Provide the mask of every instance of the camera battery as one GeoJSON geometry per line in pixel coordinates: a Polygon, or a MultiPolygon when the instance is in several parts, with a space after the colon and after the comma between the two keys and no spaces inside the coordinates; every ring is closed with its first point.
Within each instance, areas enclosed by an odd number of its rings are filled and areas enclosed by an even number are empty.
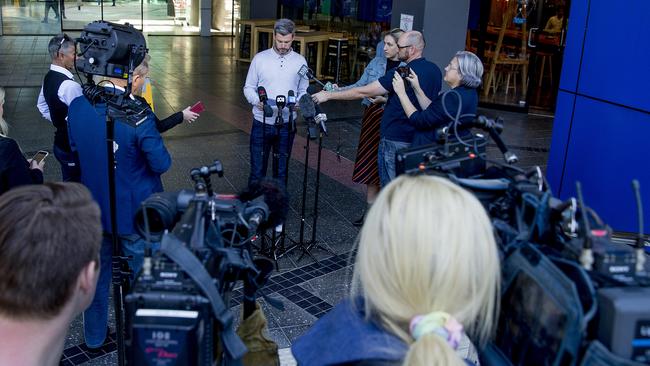
{"type": "Polygon", "coordinates": [[[598,291],[599,318],[598,333],[598,339],[615,354],[621,357],[643,363],[650,363],[650,288],[645,287],[618,287],[614,288],[605,288],[598,291]]]}

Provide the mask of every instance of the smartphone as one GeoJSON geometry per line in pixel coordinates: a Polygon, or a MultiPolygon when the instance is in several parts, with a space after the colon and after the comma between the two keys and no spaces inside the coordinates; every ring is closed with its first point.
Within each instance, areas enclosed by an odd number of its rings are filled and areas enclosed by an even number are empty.
{"type": "Polygon", "coordinates": [[[35,162],[39,163],[45,159],[49,154],[47,151],[41,150],[40,149],[32,158],[32,160],[37,161],[35,162]]]}
{"type": "Polygon", "coordinates": [[[193,105],[189,110],[195,113],[199,113],[199,114],[205,110],[204,104],[200,101],[199,101],[193,105]]]}

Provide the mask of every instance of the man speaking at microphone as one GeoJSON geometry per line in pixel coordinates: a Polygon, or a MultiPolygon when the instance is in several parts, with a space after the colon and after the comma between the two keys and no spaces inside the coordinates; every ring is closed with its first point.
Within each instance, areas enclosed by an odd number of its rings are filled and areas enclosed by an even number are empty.
{"type": "MultiPolygon", "coordinates": [[[[302,66],[307,64],[305,58],[291,49],[295,33],[295,25],[290,19],[280,19],[274,24],[273,41],[272,48],[260,52],[255,55],[251,63],[243,90],[246,98],[252,106],[253,118],[250,140],[251,169],[249,179],[249,184],[255,183],[266,176],[269,153],[273,147],[273,177],[284,185],[287,174],[287,165],[295,133],[294,129],[289,125],[290,117],[289,108],[284,108],[281,102],[276,105],[276,100],[288,102],[289,91],[295,91],[295,99],[305,94],[308,84],[308,80],[300,76],[298,72],[302,66]]],[[[292,112],[291,120],[295,120],[296,114],[292,112]]]]}

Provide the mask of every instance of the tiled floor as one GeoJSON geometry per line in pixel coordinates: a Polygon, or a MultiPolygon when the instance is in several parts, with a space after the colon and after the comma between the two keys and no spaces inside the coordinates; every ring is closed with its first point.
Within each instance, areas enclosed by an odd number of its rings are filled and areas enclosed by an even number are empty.
{"type": "MultiPolygon", "coordinates": [[[[165,142],[173,158],[173,167],[162,177],[167,191],[191,187],[188,173],[190,168],[206,164],[217,158],[223,162],[226,176],[213,182],[216,192],[237,192],[246,186],[249,168],[248,136],[251,120],[250,109],[241,92],[249,64],[234,62],[230,38],[168,37],[146,37],[152,57],[152,73],[156,114],[162,118],[200,100],[208,107],[195,124],[178,126],[164,135],[165,142]]],[[[283,312],[262,303],[269,322],[269,333],[281,348],[286,348],[315,321],[345,296],[349,289],[353,248],[358,229],[351,225],[365,205],[362,188],[350,182],[363,109],[358,101],[326,103],[323,108],[329,117],[328,126],[330,134],[323,142],[324,147],[316,238],[321,245],[336,256],[322,250],[313,251],[319,265],[307,257],[300,259],[300,250],[279,259],[280,272],[273,275],[265,290],[268,295],[281,300],[286,307],[283,312]]],[[[39,114],[35,106],[42,78],[48,67],[46,49],[47,37],[26,37],[0,36],[0,85],[7,87],[5,118],[12,126],[10,133],[19,143],[27,156],[40,149],[51,150],[53,129],[39,114]]],[[[552,127],[553,118],[487,110],[480,111],[490,116],[502,115],[505,120],[504,140],[520,158],[520,166],[526,168],[538,165],[545,167],[552,127]]],[[[300,214],[305,137],[297,137],[294,146],[289,176],[290,208],[287,224],[288,236],[297,240],[300,214]]],[[[83,348],[82,321],[80,317],[72,323],[62,364],[112,365],[116,363],[114,336],[106,347],[106,353],[90,361],[83,348]]],[[[314,147],[310,152],[307,193],[309,209],[313,203],[316,160],[314,147]]],[[[58,163],[52,158],[47,161],[45,176],[47,180],[59,180],[58,163]]],[[[306,237],[311,238],[312,222],[310,214],[306,221],[306,237]]],[[[489,156],[497,160],[499,156],[495,146],[489,145],[489,156]]],[[[236,291],[234,298],[236,304],[241,294],[236,291]]],[[[300,128],[300,135],[305,136],[304,128],[300,128]]],[[[239,304],[232,310],[239,313],[239,304]]]]}

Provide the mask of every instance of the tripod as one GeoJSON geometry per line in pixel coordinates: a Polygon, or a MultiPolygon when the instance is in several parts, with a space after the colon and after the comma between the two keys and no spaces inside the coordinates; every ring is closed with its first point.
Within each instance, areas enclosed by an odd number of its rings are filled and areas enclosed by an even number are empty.
{"type": "Polygon", "coordinates": [[[318,259],[310,252],[314,249],[319,249],[335,255],[332,251],[318,244],[316,237],[318,214],[319,189],[320,185],[320,174],[322,151],[322,139],[325,131],[323,123],[319,123],[316,127],[316,121],[311,121],[307,128],[307,141],[305,145],[305,156],[303,177],[302,198],[300,222],[299,240],[296,241],[290,238],[289,239],[293,244],[288,250],[290,251],[296,248],[300,249],[302,253],[298,260],[299,261],[306,255],[310,257],[314,262],[319,263],[318,259]],[[318,144],[317,163],[315,187],[315,194],[313,212],[313,216],[311,240],[305,242],[306,203],[310,145],[310,140],[318,138],[318,144]]]}

